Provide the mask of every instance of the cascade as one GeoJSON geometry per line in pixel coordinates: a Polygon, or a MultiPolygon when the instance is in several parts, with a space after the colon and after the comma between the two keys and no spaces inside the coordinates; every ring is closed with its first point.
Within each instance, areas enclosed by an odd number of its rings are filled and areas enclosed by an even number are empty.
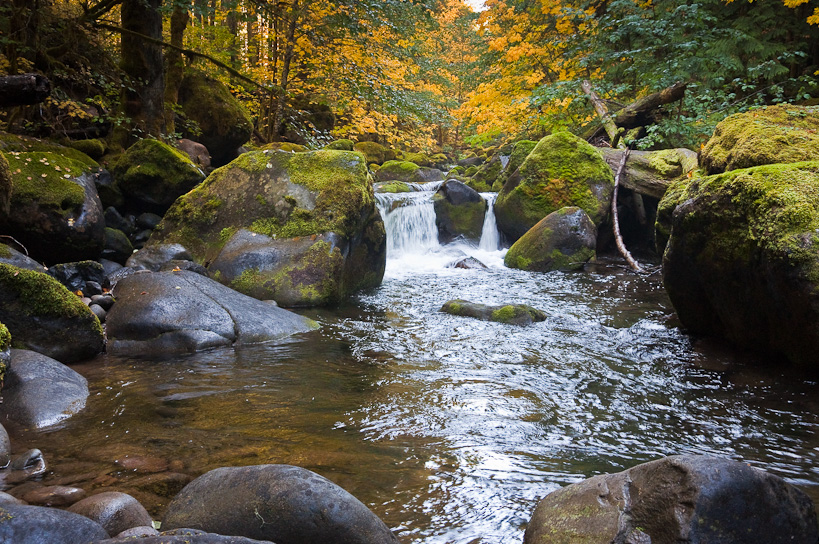
{"type": "Polygon", "coordinates": [[[487,208],[483,225],[481,238],[479,244],[479,249],[486,251],[496,251],[500,249],[500,234],[497,225],[494,212],[494,203],[497,197],[497,193],[480,193],[487,203],[487,208]]]}
{"type": "Polygon", "coordinates": [[[444,181],[421,185],[415,184],[410,185],[413,191],[402,193],[375,193],[378,208],[384,221],[387,237],[387,250],[389,258],[395,258],[405,254],[422,254],[440,248],[433,204],[432,197],[444,181]]]}

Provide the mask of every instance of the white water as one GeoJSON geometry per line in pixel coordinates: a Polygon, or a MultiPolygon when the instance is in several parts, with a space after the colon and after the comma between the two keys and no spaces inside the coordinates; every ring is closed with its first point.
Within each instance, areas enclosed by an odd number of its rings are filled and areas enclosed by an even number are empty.
{"type": "Polygon", "coordinates": [[[441,185],[444,181],[412,186],[415,191],[407,193],[376,193],[378,207],[384,221],[387,234],[387,264],[385,279],[399,279],[426,273],[441,274],[463,272],[463,270],[450,268],[457,262],[466,257],[473,257],[490,268],[504,268],[503,261],[506,250],[500,248],[500,237],[495,220],[493,206],[495,193],[481,193],[488,205],[479,248],[465,242],[456,242],[442,246],[439,242],[432,197],[441,185]]]}

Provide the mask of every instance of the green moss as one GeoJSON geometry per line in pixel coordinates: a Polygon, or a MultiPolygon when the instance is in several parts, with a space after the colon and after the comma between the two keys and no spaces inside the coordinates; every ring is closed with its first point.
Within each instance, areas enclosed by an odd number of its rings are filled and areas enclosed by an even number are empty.
{"type": "Polygon", "coordinates": [[[70,142],[70,147],[81,152],[95,160],[102,158],[105,152],[105,145],[100,139],[89,139],[85,140],[75,140],[70,142]]]}
{"type": "Polygon", "coordinates": [[[375,191],[382,193],[398,193],[411,192],[412,190],[407,184],[401,181],[392,181],[380,183],[375,186],[375,191]]]}
{"type": "Polygon", "coordinates": [[[518,312],[516,307],[512,305],[507,305],[493,311],[491,315],[491,320],[496,322],[507,323],[511,321],[517,316],[518,312]]]}
{"type": "Polygon", "coordinates": [[[375,178],[380,181],[391,181],[414,182],[420,181],[419,176],[420,167],[414,163],[406,161],[392,160],[384,163],[375,173],[375,178]]]}
{"type": "Polygon", "coordinates": [[[355,143],[351,140],[347,139],[341,139],[331,142],[323,149],[332,150],[353,151],[355,143]]]}
{"type": "Polygon", "coordinates": [[[702,150],[701,163],[708,173],[713,174],[729,170],[740,169],[767,164],[800,162],[810,160],[819,156],[819,106],[804,107],[791,105],[772,106],[730,116],[718,124],[712,137],[702,150]]]}
{"type": "Polygon", "coordinates": [[[695,157],[689,157],[682,154],[677,149],[667,149],[653,152],[648,155],[648,162],[650,167],[661,177],[668,179],[677,177],[696,169],[697,162],[695,157]]]}
{"type": "Polygon", "coordinates": [[[143,139],[136,143],[122,154],[114,167],[113,172],[118,188],[125,194],[142,195],[149,189],[152,195],[166,201],[168,205],[180,194],[188,191],[205,178],[201,172],[188,155],[160,141],[151,139],[143,139]]]}
{"type": "Polygon", "coordinates": [[[53,153],[61,156],[81,163],[90,168],[98,168],[99,164],[89,156],[79,150],[63,146],[54,142],[0,132],[0,150],[6,153],[15,152],[21,153],[25,152],[38,153],[53,153]]]}
{"type": "Polygon", "coordinates": [[[8,245],[0,243],[0,258],[11,258],[12,256],[11,248],[8,245]]]}
{"type": "Polygon", "coordinates": [[[2,323],[0,323],[0,353],[10,348],[12,339],[11,335],[6,326],[2,323]]]}
{"type": "Polygon", "coordinates": [[[304,152],[309,151],[308,148],[302,145],[289,142],[273,142],[264,145],[258,149],[263,150],[279,150],[289,152],[304,152]]]}
{"type": "Polygon", "coordinates": [[[479,168],[476,166],[469,166],[463,173],[463,175],[467,177],[471,177],[475,175],[478,171],[479,168]]]}
{"type": "Polygon", "coordinates": [[[432,166],[432,162],[428,156],[422,153],[408,152],[404,152],[402,159],[405,161],[413,163],[420,167],[427,167],[432,166]]]}
{"type": "Polygon", "coordinates": [[[375,142],[359,142],[354,145],[354,150],[363,154],[366,158],[367,163],[383,164],[384,162],[395,159],[395,151],[375,142]]]}
{"type": "Polygon", "coordinates": [[[22,153],[12,152],[7,154],[12,179],[12,206],[26,204],[33,201],[38,202],[40,207],[56,211],[64,215],[70,214],[82,205],[85,199],[84,189],[72,180],[88,170],[89,166],[54,153],[30,152],[22,153]]]}

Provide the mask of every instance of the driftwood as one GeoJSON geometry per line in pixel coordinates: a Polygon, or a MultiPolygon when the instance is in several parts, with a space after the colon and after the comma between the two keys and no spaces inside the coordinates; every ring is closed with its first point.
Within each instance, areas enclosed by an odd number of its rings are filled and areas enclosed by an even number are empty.
{"type": "MultiPolygon", "coordinates": [[[[656,199],[661,199],[670,183],[676,179],[687,174],[697,167],[697,154],[692,150],[681,148],[673,149],[683,160],[679,170],[662,177],[652,166],[650,160],[652,154],[657,152],[641,151],[631,151],[626,167],[620,180],[620,185],[638,194],[656,199]]],[[[598,148],[614,173],[616,172],[624,151],[616,149],[604,148],[598,148]]]]}
{"type": "Polygon", "coordinates": [[[5,76],[0,77],[0,107],[12,107],[16,106],[37,104],[43,101],[50,95],[51,87],[49,80],[45,77],[39,74],[30,73],[26,74],[5,76]]]}
{"type": "Polygon", "coordinates": [[[618,169],[614,177],[614,189],[612,201],[613,225],[616,245],[619,251],[634,271],[641,273],[644,271],[626,248],[620,232],[617,204],[619,184],[619,181],[625,168],[626,162],[631,151],[627,148],[623,153],[618,169]]]}

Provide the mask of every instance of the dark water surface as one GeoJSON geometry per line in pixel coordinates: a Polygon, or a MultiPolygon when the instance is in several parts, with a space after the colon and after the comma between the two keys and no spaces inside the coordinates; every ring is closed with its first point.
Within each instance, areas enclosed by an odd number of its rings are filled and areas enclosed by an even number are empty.
{"type": "Polygon", "coordinates": [[[588,267],[587,272],[536,274],[502,268],[498,254],[484,253],[478,256],[495,266],[488,270],[449,269],[408,257],[391,260],[385,284],[343,308],[308,312],[324,327],[281,344],[227,349],[160,361],[104,357],[75,368],[88,378],[92,392],[86,410],[57,427],[37,432],[15,431],[15,450],[36,446],[43,451],[51,469],[42,483],[70,483],[89,490],[108,486],[133,493],[159,518],[168,498],[186,481],[175,473],[195,476],[218,466],[281,463],[303,466],[334,480],[372,508],[407,543],[517,543],[538,499],[563,485],[670,454],[701,453],[730,457],[777,473],[819,499],[819,404],[817,385],[768,360],[769,371],[747,364],[748,356],[693,341],[681,333],[658,276],[638,277],[612,264],[588,267]],[[523,328],[439,314],[442,303],[455,297],[485,303],[528,303],[549,313],[547,321],[523,328]]]}

